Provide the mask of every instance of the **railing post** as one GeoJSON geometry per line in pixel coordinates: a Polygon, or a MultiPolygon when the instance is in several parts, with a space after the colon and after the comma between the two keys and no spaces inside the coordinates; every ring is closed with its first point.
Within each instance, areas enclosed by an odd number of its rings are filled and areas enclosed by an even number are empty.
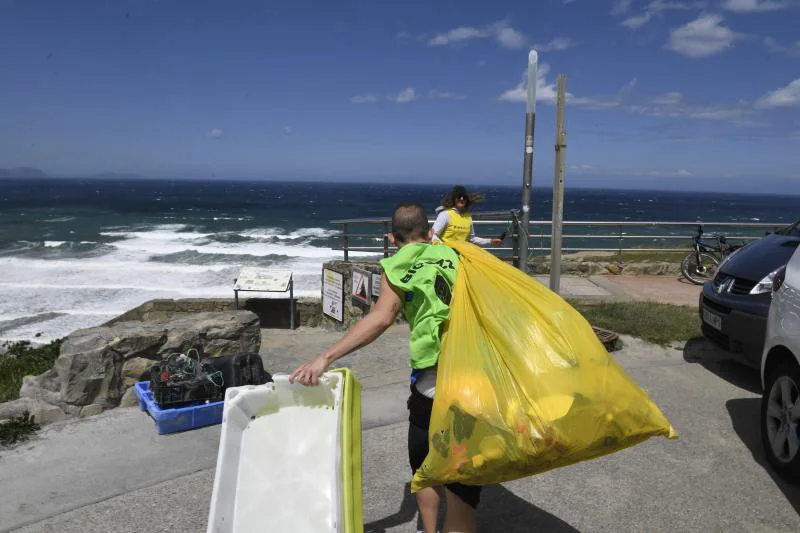
{"type": "Polygon", "coordinates": [[[348,224],[344,222],[343,226],[343,230],[342,237],[343,243],[344,261],[347,262],[349,261],[349,245],[348,228],[348,224]]]}
{"type": "MultiPolygon", "coordinates": [[[[543,253],[544,250],[544,239],[545,237],[543,233],[543,227],[540,227],[539,231],[540,239],[540,248],[543,253]]],[[[550,248],[552,251],[552,241],[551,244],[550,248]]]]}
{"type": "Polygon", "coordinates": [[[621,261],[622,256],[623,240],[623,226],[619,226],[618,243],[618,256],[621,261]]]}
{"type": "Polygon", "coordinates": [[[388,238],[389,228],[389,223],[385,221],[383,223],[384,232],[383,239],[384,254],[384,258],[389,257],[389,242],[388,238]]]}
{"type": "Polygon", "coordinates": [[[519,252],[520,248],[519,237],[519,230],[520,228],[517,217],[512,214],[512,263],[514,267],[519,268],[519,252]]]}

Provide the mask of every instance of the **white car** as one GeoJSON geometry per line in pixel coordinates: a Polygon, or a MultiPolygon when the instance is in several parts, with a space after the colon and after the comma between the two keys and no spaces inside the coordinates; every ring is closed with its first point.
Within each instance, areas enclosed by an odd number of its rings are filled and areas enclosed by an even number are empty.
{"type": "Polygon", "coordinates": [[[767,459],[775,470],[789,479],[800,481],[800,249],[798,249],[784,269],[776,275],[773,283],[772,300],[768,316],[765,347],[762,358],[761,370],[763,393],[761,411],[761,425],[762,441],[767,459]]]}

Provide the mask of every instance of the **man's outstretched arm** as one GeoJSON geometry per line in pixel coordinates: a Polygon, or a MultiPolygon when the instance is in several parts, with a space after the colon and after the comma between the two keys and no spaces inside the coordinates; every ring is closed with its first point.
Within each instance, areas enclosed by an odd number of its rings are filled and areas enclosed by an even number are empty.
{"type": "Polygon", "coordinates": [[[402,309],[402,299],[388,282],[386,276],[382,274],[380,295],[373,309],[350,329],[345,336],[313,360],[301,366],[289,375],[290,382],[297,381],[306,385],[317,385],[319,376],[324,373],[331,364],[338,359],[369,344],[379,337],[383,332],[391,326],[402,309]]]}

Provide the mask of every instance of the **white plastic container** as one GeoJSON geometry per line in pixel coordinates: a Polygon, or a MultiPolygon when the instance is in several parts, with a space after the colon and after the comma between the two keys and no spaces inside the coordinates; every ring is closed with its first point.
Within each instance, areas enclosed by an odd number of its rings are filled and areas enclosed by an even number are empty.
{"type": "Polygon", "coordinates": [[[320,386],[308,387],[298,384],[290,384],[286,375],[276,375],[272,384],[231,388],[226,391],[219,451],[207,529],[207,533],[343,533],[341,450],[341,409],[344,379],[341,373],[329,372],[320,377],[320,386]]]}

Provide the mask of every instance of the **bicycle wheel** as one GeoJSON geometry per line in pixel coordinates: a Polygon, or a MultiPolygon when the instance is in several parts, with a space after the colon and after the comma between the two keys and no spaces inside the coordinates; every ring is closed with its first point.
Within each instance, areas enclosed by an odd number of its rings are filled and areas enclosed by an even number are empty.
{"type": "Polygon", "coordinates": [[[717,258],[710,254],[702,252],[698,254],[691,252],[683,259],[681,267],[682,272],[685,277],[694,284],[701,285],[710,280],[714,277],[719,262],[717,258]]]}

